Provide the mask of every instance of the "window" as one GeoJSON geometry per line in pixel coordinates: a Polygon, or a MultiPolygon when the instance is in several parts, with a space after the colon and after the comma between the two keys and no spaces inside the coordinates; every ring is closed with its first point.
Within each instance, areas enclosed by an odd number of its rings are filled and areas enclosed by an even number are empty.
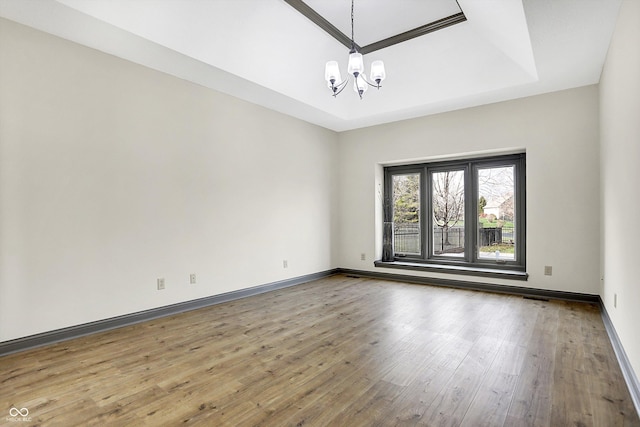
{"type": "Polygon", "coordinates": [[[420,182],[420,173],[409,173],[393,175],[392,180],[393,201],[392,205],[393,209],[393,245],[395,253],[407,255],[421,255],[421,247],[420,182]]]}
{"type": "Polygon", "coordinates": [[[426,269],[451,270],[460,273],[502,276],[507,273],[525,279],[525,154],[388,167],[385,170],[385,201],[386,217],[391,219],[392,226],[384,229],[393,236],[385,236],[386,240],[392,242],[391,258],[376,264],[388,267],[412,268],[421,267],[426,269]]]}

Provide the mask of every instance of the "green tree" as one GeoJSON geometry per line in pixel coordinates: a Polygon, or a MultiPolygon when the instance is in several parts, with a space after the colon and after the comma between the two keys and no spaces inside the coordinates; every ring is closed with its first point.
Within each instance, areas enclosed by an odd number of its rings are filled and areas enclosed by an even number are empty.
{"type": "Polygon", "coordinates": [[[484,214],[484,207],[486,206],[487,202],[487,201],[484,196],[480,196],[478,204],[480,214],[484,214]]]}
{"type": "Polygon", "coordinates": [[[407,175],[395,175],[393,178],[393,222],[397,224],[402,223],[419,223],[420,202],[419,198],[420,190],[419,175],[415,174],[407,175]]]}

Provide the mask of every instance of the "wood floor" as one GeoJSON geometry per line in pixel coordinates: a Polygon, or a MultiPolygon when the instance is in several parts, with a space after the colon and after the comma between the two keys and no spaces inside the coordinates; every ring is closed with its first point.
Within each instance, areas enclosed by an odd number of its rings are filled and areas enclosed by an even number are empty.
{"type": "Polygon", "coordinates": [[[513,296],[336,276],[319,281],[61,343],[0,358],[0,424],[56,426],[92,425],[323,426],[640,426],[628,392],[596,306],[579,303],[536,301],[513,296]],[[11,407],[28,409],[31,422],[13,422],[8,414],[11,407]]]}

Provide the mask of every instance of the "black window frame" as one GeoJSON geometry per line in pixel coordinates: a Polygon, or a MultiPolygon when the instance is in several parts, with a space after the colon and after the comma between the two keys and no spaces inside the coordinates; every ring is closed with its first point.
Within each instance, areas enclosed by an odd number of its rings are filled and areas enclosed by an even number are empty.
{"type": "MultiPolygon", "coordinates": [[[[526,280],[526,153],[471,158],[392,166],[384,167],[384,200],[391,200],[393,188],[393,176],[419,173],[420,177],[420,255],[396,253],[394,248],[391,260],[376,261],[376,266],[425,270],[500,277],[508,276],[515,279],[526,280]],[[478,169],[501,166],[514,166],[514,194],[515,220],[514,231],[515,243],[514,260],[500,260],[478,257],[478,169]],[[465,170],[464,183],[465,192],[464,199],[464,242],[465,248],[463,257],[439,256],[432,254],[433,237],[432,190],[432,173],[449,170],[465,170]]],[[[393,208],[390,202],[383,204],[384,216],[392,220],[393,208]]]]}

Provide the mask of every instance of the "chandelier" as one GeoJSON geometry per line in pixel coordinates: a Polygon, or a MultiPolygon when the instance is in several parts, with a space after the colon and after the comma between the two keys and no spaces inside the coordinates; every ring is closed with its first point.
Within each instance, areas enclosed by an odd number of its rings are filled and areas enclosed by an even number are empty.
{"type": "MultiPolygon", "coordinates": [[[[379,90],[381,82],[385,79],[386,75],[383,61],[379,60],[374,61],[371,65],[370,77],[373,81],[369,81],[364,73],[364,66],[363,55],[358,52],[354,39],[354,0],[351,1],[351,49],[349,53],[349,57],[347,70],[348,74],[353,76],[353,87],[355,92],[359,95],[360,99],[369,86],[375,87],[379,90]]],[[[343,91],[349,81],[349,76],[343,82],[337,61],[327,61],[325,68],[325,78],[334,98],[343,91]]]]}

